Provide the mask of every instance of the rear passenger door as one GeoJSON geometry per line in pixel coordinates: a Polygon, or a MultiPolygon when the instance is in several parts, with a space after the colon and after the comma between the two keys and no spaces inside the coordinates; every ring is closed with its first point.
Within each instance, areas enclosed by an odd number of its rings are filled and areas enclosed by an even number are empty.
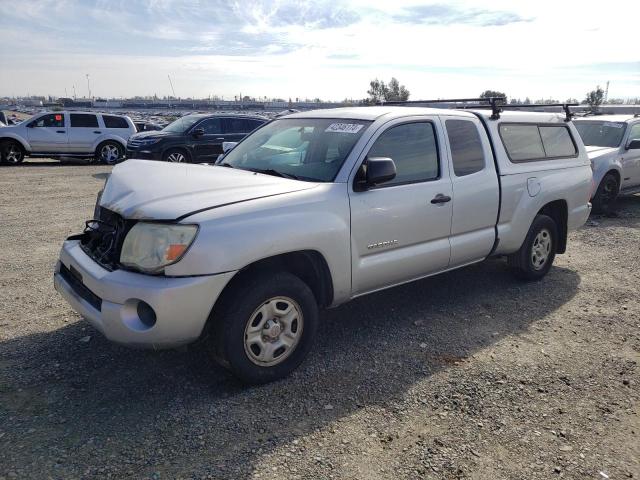
{"type": "Polygon", "coordinates": [[[99,127],[97,116],[95,114],[75,113],[70,113],[69,144],[69,153],[93,153],[93,149],[95,141],[102,133],[99,127]]]}
{"type": "Polygon", "coordinates": [[[352,183],[350,188],[352,273],[352,294],[357,295],[418,278],[447,269],[449,264],[450,250],[449,238],[452,210],[452,188],[441,129],[437,117],[415,117],[393,121],[381,128],[368,143],[362,163],[369,157],[389,157],[395,161],[397,174],[395,179],[360,192],[352,183]]]}
{"type": "Polygon", "coordinates": [[[228,117],[230,118],[225,118],[225,141],[232,142],[238,142],[244,138],[249,133],[262,124],[263,123],[253,119],[237,117],[239,118],[228,117]]]}
{"type": "Polygon", "coordinates": [[[491,252],[495,239],[495,227],[497,220],[499,205],[499,186],[491,149],[484,127],[477,118],[443,116],[442,121],[445,127],[448,148],[452,162],[451,178],[453,186],[453,211],[451,229],[451,257],[450,266],[455,267],[483,259],[491,252]]]}

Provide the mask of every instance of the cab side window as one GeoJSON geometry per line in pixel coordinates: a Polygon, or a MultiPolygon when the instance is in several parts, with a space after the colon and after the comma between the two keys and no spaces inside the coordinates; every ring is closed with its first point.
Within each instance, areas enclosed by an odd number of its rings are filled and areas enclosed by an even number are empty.
{"type": "Polygon", "coordinates": [[[451,152],[454,172],[457,177],[464,176],[478,172],[484,169],[485,165],[485,159],[481,139],[477,127],[473,122],[466,120],[446,120],[446,126],[451,152]]]}
{"type": "Polygon", "coordinates": [[[439,161],[434,127],[431,122],[415,122],[392,127],[379,136],[367,154],[369,158],[378,157],[387,157],[392,159],[396,166],[397,173],[394,179],[385,183],[383,187],[394,185],[427,181],[437,179],[439,175],[439,161]]]}
{"type": "Polygon", "coordinates": [[[64,116],[61,114],[49,114],[43,116],[31,123],[34,127],[43,127],[64,128],[64,116]]]}

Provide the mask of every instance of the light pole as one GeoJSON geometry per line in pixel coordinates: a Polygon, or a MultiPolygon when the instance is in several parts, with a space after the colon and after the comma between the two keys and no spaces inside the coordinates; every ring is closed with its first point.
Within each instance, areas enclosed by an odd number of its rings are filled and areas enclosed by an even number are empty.
{"type": "Polygon", "coordinates": [[[86,74],[88,89],[89,97],[90,101],[92,97],[91,97],[90,80],[89,74],[86,74]]]}

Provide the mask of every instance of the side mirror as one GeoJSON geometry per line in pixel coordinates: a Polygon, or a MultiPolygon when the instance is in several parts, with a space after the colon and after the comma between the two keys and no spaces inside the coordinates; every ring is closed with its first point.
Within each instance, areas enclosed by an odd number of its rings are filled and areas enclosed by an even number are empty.
{"type": "Polygon", "coordinates": [[[368,159],[361,166],[356,176],[356,185],[360,191],[370,188],[389,181],[396,177],[396,167],[394,162],[391,158],[383,157],[373,157],[368,159]]]}
{"type": "Polygon", "coordinates": [[[633,139],[628,143],[626,148],[627,150],[636,149],[640,149],[640,139],[633,139]]]}
{"type": "Polygon", "coordinates": [[[238,142],[224,142],[223,141],[222,146],[223,153],[226,153],[232,149],[236,146],[238,142]]]}
{"type": "Polygon", "coordinates": [[[199,127],[201,128],[196,128],[192,131],[192,135],[195,137],[199,137],[205,135],[205,131],[204,128],[203,128],[199,127]]]}

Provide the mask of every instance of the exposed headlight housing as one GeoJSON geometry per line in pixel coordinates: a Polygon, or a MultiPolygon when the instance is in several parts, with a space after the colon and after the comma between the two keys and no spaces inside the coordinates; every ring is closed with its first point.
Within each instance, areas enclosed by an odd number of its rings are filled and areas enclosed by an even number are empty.
{"type": "Polygon", "coordinates": [[[165,267],[179,261],[184,255],[194,240],[198,231],[198,225],[191,225],[145,222],[138,222],[131,228],[126,237],[123,244],[120,257],[120,264],[148,273],[159,273],[165,267]]]}
{"type": "Polygon", "coordinates": [[[156,143],[160,141],[162,139],[160,138],[152,138],[150,139],[143,139],[137,140],[139,146],[148,146],[156,143]]]}

